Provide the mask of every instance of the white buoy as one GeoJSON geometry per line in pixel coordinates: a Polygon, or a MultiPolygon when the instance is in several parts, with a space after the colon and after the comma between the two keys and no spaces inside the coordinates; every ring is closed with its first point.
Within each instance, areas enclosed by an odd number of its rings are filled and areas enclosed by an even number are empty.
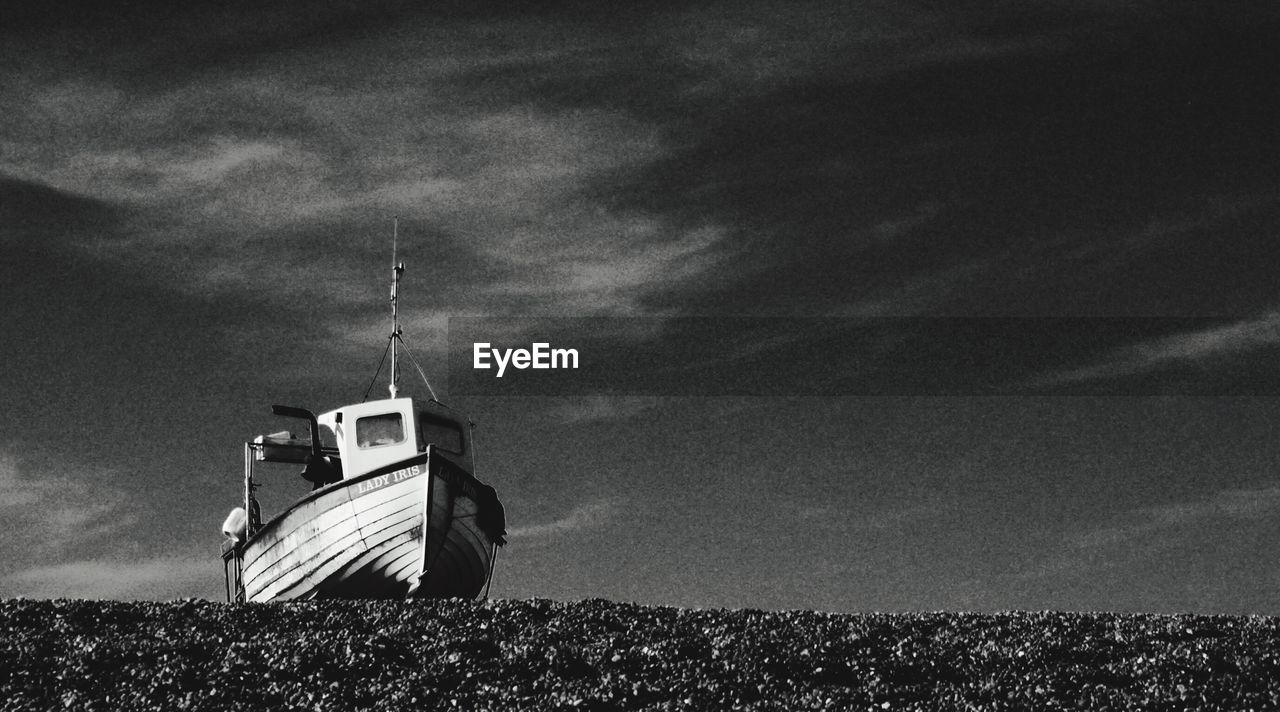
{"type": "Polygon", "coordinates": [[[246,534],[248,518],[246,510],[242,507],[237,507],[232,509],[222,526],[222,531],[225,536],[238,542],[243,541],[246,534]]]}

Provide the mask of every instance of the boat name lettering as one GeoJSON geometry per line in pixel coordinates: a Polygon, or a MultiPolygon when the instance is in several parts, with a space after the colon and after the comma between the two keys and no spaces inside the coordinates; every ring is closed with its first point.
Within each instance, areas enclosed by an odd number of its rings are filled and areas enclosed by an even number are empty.
{"type": "Polygon", "coordinates": [[[391,481],[394,482],[399,482],[421,474],[421,470],[419,465],[413,465],[413,466],[395,471],[390,473],[391,481]]]}
{"type": "Polygon", "coordinates": [[[421,473],[420,465],[413,465],[413,466],[370,478],[357,484],[357,495],[361,495],[378,489],[392,483],[397,483],[411,478],[421,473]]]}
{"type": "Polygon", "coordinates": [[[358,483],[357,488],[357,494],[363,494],[382,487],[389,483],[390,475],[380,475],[358,483]]]}
{"type": "Polygon", "coordinates": [[[552,348],[547,342],[534,342],[531,349],[505,349],[493,348],[489,342],[475,342],[473,346],[473,368],[479,370],[489,370],[495,363],[497,367],[496,377],[501,378],[509,365],[521,370],[528,369],[577,369],[579,357],[577,349],[552,348]]]}

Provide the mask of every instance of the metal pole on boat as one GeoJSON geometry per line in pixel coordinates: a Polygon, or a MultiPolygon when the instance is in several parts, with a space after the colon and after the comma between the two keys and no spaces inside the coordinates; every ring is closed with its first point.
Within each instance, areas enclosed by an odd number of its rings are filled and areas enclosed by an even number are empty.
{"type": "Polygon", "coordinates": [[[399,338],[401,332],[398,322],[398,286],[404,270],[404,264],[396,261],[396,256],[398,236],[398,215],[393,222],[393,259],[392,263],[393,275],[393,283],[391,293],[391,298],[393,318],[393,331],[390,337],[391,357],[390,371],[391,371],[389,390],[391,399],[398,397],[398,388],[396,383],[397,373],[397,351],[396,342],[399,338]]]}
{"type": "MultiPolygon", "coordinates": [[[[234,544],[234,559],[231,563],[233,578],[228,584],[228,602],[245,600],[243,573],[243,548],[251,536],[255,533],[256,525],[254,513],[256,507],[253,495],[254,484],[252,479],[254,457],[253,446],[247,441],[244,445],[244,492],[245,526],[244,540],[234,544]]],[[[228,563],[224,561],[224,579],[226,576],[225,568],[228,563]]]]}
{"type": "Polygon", "coordinates": [[[244,490],[243,494],[245,515],[246,519],[245,532],[245,541],[254,533],[253,530],[254,523],[251,515],[252,510],[252,469],[253,457],[251,444],[246,442],[244,446],[244,490]]]}

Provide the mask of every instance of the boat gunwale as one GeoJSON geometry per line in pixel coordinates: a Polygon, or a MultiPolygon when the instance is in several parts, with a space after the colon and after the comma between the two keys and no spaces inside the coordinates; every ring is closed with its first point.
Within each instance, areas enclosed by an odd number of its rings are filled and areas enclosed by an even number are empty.
{"type": "MultiPolygon", "coordinates": [[[[436,448],[430,443],[426,451],[405,459],[400,460],[351,478],[347,478],[312,491],[297,500],[267,521],[241,544],[241,550],[247,552],[250,546],[259,542],[268,531],[280,527],[280,522],[302,505],[367,480],[420,464],[426,464],[425,476],[440,476],[447,480],[460,475],[463,479],[460,495],[475,501],[480,511],[489,505],[497,508],[493,531],[477,522],[482,533],[494,543],[501,545],[505,543],[506,526],[504,510],[493,488],[444,455],[439,455],[441,472],[432,474],[431,458],[436,448]]],[[[348,501],[356,499],[352,496],[348,501]]]]}
{"type": "MultiPolygon", "coordinates": [[[[245,540],[241,546],[246,551],[266,534],[271,528],[278,528],[280,522],[304,504],[334,492],[340,491],[354,484],[418,464],[428,463],[432,450],[427,451],[351,478],[346,478],[312,491],[297,500],[271,518],[245,540]]],[[[475,478],[464,471],[468,477],[475,478]]],[[[424,474],[430,475],[429,469],[424,474]]]]}

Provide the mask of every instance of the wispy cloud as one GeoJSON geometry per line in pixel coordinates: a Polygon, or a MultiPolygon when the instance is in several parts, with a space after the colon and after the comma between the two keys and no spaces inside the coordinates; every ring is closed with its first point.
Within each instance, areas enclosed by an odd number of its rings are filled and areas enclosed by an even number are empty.
{"type": "Polygon", "coordinates": [[[571,399],[567,402],[556,406],[551,409],[552,416],[564,424],[570,424],[624,420],[657,407],[661,401],[655,397],[636,396],[632,397],[597,395],[571,399]]]}
{"type": "Polygon", "coordinates": [[[1280,345],[1280,312],[1271,312],[1261,316],[1211,328],[1180,333],[1117,349],[1105,355],[1094,364],[1040,376],[1026,383],[1032,387],[1048,387],[1122,378],[1158,372],[1171,366],[1183,364],[1198,364],[1280,345]]]}
{"type": "MultiPolygon", "coordinates": [[[[175,287],[202,294],[248,289],[283,300],[301,295],[330,301],[363,299],[365,274],[350,264],[388,247],[367,237],[397,213],[418,232],[419,252],[454,266],[433,289],[455,314],[517,303],[532,311],[627,312],[671,283],[694,279],[715,266],[727,232],[713,223],[693,227],[669,222],[662,215],[610,208],[594,190],[601,181],[663,157],[667,150],[658,128],[613,109],[567,110],[518,102],[497,105],[446,73],[421,74],[419,57],[390,49],[384,75],[409,82],[392,92],[384,87],[327,86],[329,71],[303,64],[265,74],[252,71],[214,73],[143,96],[83,78],[52,85],[31,84],[24,109],[0,120],[6,135],[0,170],[64,191],[131,206],[139,216],[120,239],[85,244],[99,256],[136,263],[156,263],[155,278],[175,277],[175,287]],[[290,279],[278,278],[287,264],[290,279]],[[433,253],[454,250],[442,260],[433,253]]],[[[484,65],[487,49],[460,48],[467,68],[484,65]]]]}
{"type": "Polygon", "coordinates": [[[732,7],[692,8],[676,17],[675,45],[685,61],[704,70],[687,92],[723,97],[725,93],[756,92],[829,71],[834,57],[846,58],[842,73],[844,77],[877,77],[930,65],[1020,54],[1052,45],[1055,39],[1037,34],[1012,37],[987,37],[966,31],[963,14],[952,9],[929,11],[917,6],[858,3],[834,3],[800,11],[765,2],[741,2],[732,7]]]}
{"type": "Polygon", "coordinates": [[[1280,515],[1280,485],[1247,489],[1225,489],[1203,498],[1131,509],[1107,521],[1065,536],[1057,547],[1016,577],[1024,581],[1095,574],[1146,559],[1155,554],[1191,544],[1202,545],[1215,540],[1223,529],[1231,525],[1257,521],[1280,515]]]}
{"type": "Polygon", "coordinates": [[[542,523],[514,527],[508,531],[508,540],[526,539],[530,540],[551,539],[579,531],[602,528],[612,520],[621,507],[618,501],[611,499],[602,499],[579,505],[560,518],[542,523]]]}
{"type": "Polygon", "coordinates": [[[42,500],[50,488],[49,483],[37,481],[27,481],[19,475],[19,467],[17,457],[9,452],[0,451],[0,502],[7,507],[23,507],[42,500]]]}
{"type": "Polygon", "coordinates": [[[0,510],[8,523],[6,540],[0,546],[10,549],[8,559],[26,559],[47,554],[61,554],[81,542],[101,539],[133,523],[134,518],[124,510],[125,498],[121,493],[110,488],[93,486],[85,482],[55,475],[35,475],[22,471],[18,457],[10,451],[0,450],[0,510]]]}
{"type": "Polygon", "coordinates": [[[859,512],[811,500],[789,503],[794,517],[806,526],[822,531],[837,533],[844,535],[855,533],[865,534],[894,531],[911,526],[922,520],[935,517],[946,510],[939,503],[929,502],[905,506],[889,507],[867,512],[859,512]]]}
{"type": "Polygon", "coordinates": [[[1152,546],[1165,547],[1172,546],[1199,532],[1199,528],[1207,523],[1231,520],[1253,520],[1273,515],[1280,511],[1280,485],[1265,488],[1220,490],[1208,498],[1135,509],[1122,516],[1119,522],[1081,533],[1070,538],[1069,543],[1076,549],[1092,549],[1120,545],[1135,547],[1140,551],[1150,550],[1152,546]]]}
{"type": "Polygon", "coordinates": [[[172,556],[133,561],[106,559],[85,560],[23,569],[0,579],[7,596],[22,596],[34,598],[140,599],[149,600],[163,600],[189,596],[210,595],[211,582],[216,577],[216,562],[211,563],[209,557],[172,556]]]}

